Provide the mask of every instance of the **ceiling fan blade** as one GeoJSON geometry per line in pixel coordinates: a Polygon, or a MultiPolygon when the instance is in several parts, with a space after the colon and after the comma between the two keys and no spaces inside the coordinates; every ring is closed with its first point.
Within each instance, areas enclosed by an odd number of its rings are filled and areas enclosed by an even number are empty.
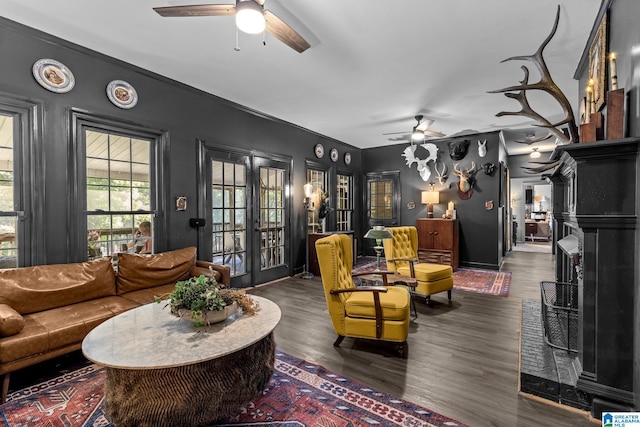
{"type": "Polygon", "coordinates": [[[188,5],[180,6],[158,7],[152,9],[164,17],[182,17],[205,16],[226,16],[235,15],[236,9],[235,4],[212,4],[208,5],[188,5]]]}
{"type": "Polygon", "coordinates": [[[440,132],[429,130],[424,130],[423,132],[425,136],[434,137],[442,137],[446,136],[445,134],[440,132]]]}
{"type": "Polygon", "coordinates": [[[416,130],[423,131],[427,130],[430,125],[434,123],[434,121],[429,119],[427,119],[423,121],[418,125],[417,124],[416,130]]]}
{"type": "Polygon", "coordinates": [[[411,134],[405,131],[402,132],[398,132],[386,133],[381,134],[384,135],[396,135],[400,134],[409,135],[411,134]]]}
{"type": "Polygon", "coordinates": [[[264,14],[266,22],[266,31],[293,49],[300,53],[301,53],[308,49],[310,45],[305,39],[292,28],[274,14],[268,10],[264,10],[264,14]]]}

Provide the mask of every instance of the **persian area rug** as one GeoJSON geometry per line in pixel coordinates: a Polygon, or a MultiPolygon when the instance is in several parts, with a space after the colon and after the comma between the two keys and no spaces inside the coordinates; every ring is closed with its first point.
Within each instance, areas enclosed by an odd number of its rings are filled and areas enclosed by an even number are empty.
{"type": "MultiPolygon", "coordinates": [[[[275,426],[306,427],[327,426],[338,427],[397,426],[428,427],[432,426],[461,427],[466,425],[452,419],[406,401],[394,397],[332,372],[321,366],[276,351],[274,374],[264,392],[239,409],[237,415],[217,423],[216,426],[247,426],[258,427],[275,426]]],[[[105,373],[103,368],[93,364],[47,381],[10,394],[7,403],[0,406],[0,419],[4,426],[42,426],[53,427],[86,426],[115,427],[104,412],[104,395],[103,388],[105,373]]]]}
{"type": "MultiPolygon", "coordinates": [[[[502,272],[498,271],[464,268],[459,268],[454,274],[454,289],[488,295],[507,297],[509,295],[512,275],[511,272],[502,272]]],[[[376,259],[371,260],[365,256],[353,269],[352,273],[357,273],[367,271],[373,271],[376,267],[376,259]]],[[[381,270],[386,270],[386,263],[384,259],[381,259],[381,270]]]]}

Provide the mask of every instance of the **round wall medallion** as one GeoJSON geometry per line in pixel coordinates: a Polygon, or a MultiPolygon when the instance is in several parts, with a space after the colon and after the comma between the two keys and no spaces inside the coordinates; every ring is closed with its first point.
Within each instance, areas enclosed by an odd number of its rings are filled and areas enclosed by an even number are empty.
{"type": "Polygon", "coordinates": [[[324,155],[324,148],[322,144],[319,143],[315,145],[314,151],[317,158],[322,158],[324,155]]]}
{"type": "Polygon", "coordinates": [[[109,99],[115,106],[125,109],[129,109],[134,107],[138,101],[138,96],[136,90],[128,82],[121,80],[113,80],[107,85],[106,92],[109,99]]]}
{"type": "Polygon", "coordinates": [[[330,152],[330,157],[333,162],[337,162],[339,157],[339,154],[337,149],[333,148],[330,152]]]}
{"type": "Polygon", "coordinates": [[[351,161],[351,154],[349,153],[345,153],[344,157],[344,161],[346,165],[350,165],[351,161]]]}

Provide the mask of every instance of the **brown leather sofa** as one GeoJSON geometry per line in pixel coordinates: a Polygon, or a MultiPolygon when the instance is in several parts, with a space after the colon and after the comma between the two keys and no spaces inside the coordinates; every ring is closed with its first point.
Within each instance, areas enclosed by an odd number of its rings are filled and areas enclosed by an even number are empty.
{"type": "Polygon", "coordinates": [[[0,373],[2,377],[1,404],[6,400],[11,372],[80,349],[82,341],[89,331],[111,317],[128,310],[154,301],[154,295],[162,296],[172,291],[176,282],[193,276],[210,275],[211,268],[218,283],[230,285],[230,267],[197,260],[195,246],[181,249],[152,255],[119,254],[117,266],[112,265],[111,257],[79,263],[48,265],[0,270],[0,373]]]}

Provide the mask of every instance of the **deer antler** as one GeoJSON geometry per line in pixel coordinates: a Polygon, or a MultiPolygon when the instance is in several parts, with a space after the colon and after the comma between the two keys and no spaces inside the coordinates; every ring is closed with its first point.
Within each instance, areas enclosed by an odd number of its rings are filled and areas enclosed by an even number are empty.
{"type": "Polygon", "coordinates": [[[525,171],[526,173],[533,174],[537,174],[548,170],[553,169],[558,166],[561,162],[561,160],[555,160],[557,161],[541,162],[530,162],[532,163],[539,164],[543,166],[533,167],[522,167],[525,171]]]}
{"type": "Polygon", "coordinates": [[[578,133],[572,108],[567,98],[553,80],[543,57],[543,51],[557,31],[560,13],[560,6],[558,5],[555,21],[551,32],[533,55],[519,56],[510,57],[502,61],[523,60],[532,62],[537,68],[541,75],[540,81],[533,83],[529,83],[529,69],[525,66],[521,67],[525,74],[524,78],[519,85],[488,92],[492,93],[503,93],[508,97],[516,100],[521,104],[522,110],[515,112],[500,112],[495,116],[520,115],[542,122],[539,126],[547,129],[549,134],[526,143],[538,142],[556,135],[565,144],[578,142],[578,133]],[[551,122],[532,109],[526,97],[526,90],[541,90],[550,94],[560,105],[565,115],[564,119],[556,123],[551,122]],[[566,124],[570,135],[567,137],[558,127],[566,124]]]}
{"type": "Polygon", "coordinates": [[[472,164],[471,168],[470,168],[466,170],[466,174],[470,174],[474,172],[476,168],[475,162],[473,161],[472,160],[472,164]]]}

